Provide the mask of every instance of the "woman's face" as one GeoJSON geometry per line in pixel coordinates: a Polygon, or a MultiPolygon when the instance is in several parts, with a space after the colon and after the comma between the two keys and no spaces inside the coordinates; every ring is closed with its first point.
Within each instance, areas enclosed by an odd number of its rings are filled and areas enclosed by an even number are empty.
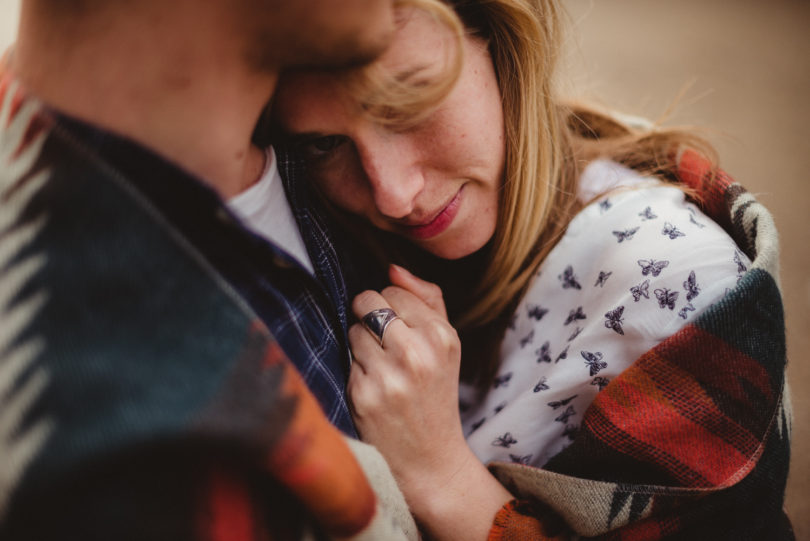
{"type": "MultiPolygon", "coordinates": [[[[313,179],[332,203],[349,212],[363,217],[376,227],[402,236],[437,256],[448,259],[464,257],[483,247],[494,233],[498,216],[498,195],[504,172],[504,131],[501,99],[491,58],[484,42],[467,36],[464,40],[464,65],[456,85],[443,102],[425,118],[405,129],[380,125],[368,117],[344,87],[335,83],[336,74],[307,72],[290,75],[280,85],[275,98],[275,116],[284,131],[290,134],[307,159],[313,179]]],[[[453,44],[448,31],[424,13],[412,10],[398,30],[391,48],[379,60],[383,68],[399,79],[428,77],[442,68],[453,44]]]]}

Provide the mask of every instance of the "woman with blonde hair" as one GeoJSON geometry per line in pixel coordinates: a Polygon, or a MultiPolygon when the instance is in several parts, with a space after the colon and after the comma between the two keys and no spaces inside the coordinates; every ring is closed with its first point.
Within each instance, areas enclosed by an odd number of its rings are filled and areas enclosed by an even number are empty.
{"type": "Polygon", "coordinates": [[[354,358],[347,386],[359,435],[382,451],[424,532],[438,539],[566,539],[578,536],[623,539],[703,538],[720,539],[789,539],[793,535],[781,509],[788,461],[788,416],[783,398],[785,355],[775,233],[769,213],[714,165],[710,147],[694,135],[564,102],[555,95],[554,74],[561,43],[560,6],[552,0],[411,0],[400,4],[398,33],[390,50],[372,67],[344,72],[289,73],[280,83],[273,111],[288,194],[302,219],[310,191],[326,203],[359,242],[343,255],[347,266],[373,276],[373,268],[387,268],[388,288],[364,291],[354,299],[353,310],[360,322],[348,331],[354,358]],[[383,266],[353,255],[359,246],[383,266]]]}

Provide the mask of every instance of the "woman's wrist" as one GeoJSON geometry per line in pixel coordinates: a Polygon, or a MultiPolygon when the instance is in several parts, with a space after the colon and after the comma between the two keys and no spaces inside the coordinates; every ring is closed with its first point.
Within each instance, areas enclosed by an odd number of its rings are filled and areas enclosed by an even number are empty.
{"type": "Polygon", "coordinates": [[[442,468],[431,474],[424,472],[422,477],[408,479],[403,487],[406,498],[416,519],[436,540],[469,540],[486,539],[496,514],[513,497],[465,445],[466,451],[450,463],[445,463],[442,468]]]}

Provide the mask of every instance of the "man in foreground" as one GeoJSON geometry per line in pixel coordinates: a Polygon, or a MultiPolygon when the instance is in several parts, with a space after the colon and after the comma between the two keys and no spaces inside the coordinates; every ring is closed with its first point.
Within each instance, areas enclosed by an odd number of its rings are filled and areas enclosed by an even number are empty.
{"type": "Polygon", "coordinates": [[[414,531],[396,487],[383,489],[393,503],[384,509],[367,481],[390,483],[390,474],[371,449],[343,438],[330,421],[351,436],[354,431],[343,394],[347,361],[340,279],[326,280],[335,264],[325,232],[304,230],[303,242],[324,249],[310,274],[288,253],[303,240],[273,227],[246,229],[224,203],[274,173],[273,157],[251,145],[250,136],[282,68],[299,65],[345,65],[370,60],[384,48],[393,29],[391,2],[376,0],[343,1],[337,11],[329,1],[215,1],[23,0],[18,43],[0,68],[0,536],[4,539],[245,539],[298,539],[310,531],[338,537],[405,538],[414,531]]]}

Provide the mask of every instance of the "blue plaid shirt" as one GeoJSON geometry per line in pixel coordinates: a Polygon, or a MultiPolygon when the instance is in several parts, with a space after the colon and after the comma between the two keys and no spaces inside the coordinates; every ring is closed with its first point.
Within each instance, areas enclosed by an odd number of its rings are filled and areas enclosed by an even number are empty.
{"type": "Polygon", "coordinates": [[[302,233],[316,272],[315,279],[285,252],[270,242],[246,229],[228,209],[216,193],[198,180],[167,161],[132,142],[63,116],[59,121],[62,128],[89,147],[127,179],[180,235],[196,249],[246,302],[266,325],[303,376],[330,421],[346,434],[357,436],[345,396],[350,358],[346,333],[347,326],[346,289],[338,262],[336,247],[328,225],[317,210],[306,206],[301,194],[297,200],[305,209],[296,209],[295,215],[302,227],[302,233]]]}

